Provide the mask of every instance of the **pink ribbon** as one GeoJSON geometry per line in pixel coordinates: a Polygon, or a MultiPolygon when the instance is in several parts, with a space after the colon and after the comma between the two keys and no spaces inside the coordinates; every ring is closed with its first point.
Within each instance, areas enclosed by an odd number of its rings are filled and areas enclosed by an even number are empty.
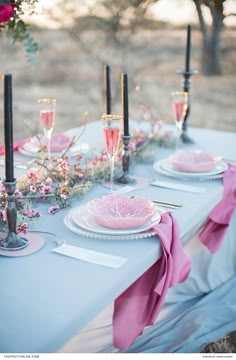
{"type": "Polygon", "coordinates": [[[207,223],[202,231],[199,235],[200,240],[208,249],[211,253],[215,253],[220,247],[223,240],[231,219],[234,213],[236,206],[236,168],[233,164],[229,164],[228,169],[224,173],[223,181],[224,187],[224,191],[223,196],[221,200],[209,214],[207,223]]]}
{"type": "Polygon", "coordinates": [[[165,298],[168,288],[186,280],[189,274],[191,266],[191,259],[185,254],[180,240],[178,224],[174,218],[169,212],[162,215],[161,223],[154,227],[153,229],[160,238],[163,254],[161,258],[115,300],[115,304],[113,318],[113,346],[124,350],[129,348],[134,341],[143,331],[146,326],[153,324],[158,315],[165,298]]]}

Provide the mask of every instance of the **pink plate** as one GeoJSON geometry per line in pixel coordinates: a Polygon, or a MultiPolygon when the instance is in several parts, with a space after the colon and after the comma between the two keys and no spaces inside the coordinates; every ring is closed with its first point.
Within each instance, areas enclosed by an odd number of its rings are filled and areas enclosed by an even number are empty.
{"type": "Polygon", "coordinates": [[[184,172],[198,173],[199,172],[208,172],[215,168],[215,167],[222,158],[211,153],[204,152],[190,151],[181,151],[174,154],[170,155],[169,159],[174,168],[179,171],[184,172]]]}
{"type": "Polygon", "coordinates": [[[150,200],[141,197],[137,197],[131,198],[129,196],[121,195],[115,195],[111,194],[104,197],[100,199],[95,199],[91,201],[87,204],[87,209],[90,216],[99,224],[109,228],[124,229],[137,227],[142,225],[149,221],[157,210],[156,209],[154,203],[150,200]]]}
{"type": "MultiPolygon", "coordinates": [[[[60,152],[64,150],[69,146],[71,139],[71,138],[63,134],[56,133],[52,135],[51,144],[51,151],[54,152],[60,152]]],[[[34,136],[31,141],[32,141],[34,145],[38,147],[42,147],[47,146],[47,140],[45,136],[43,135],[37,135],[39,136],[34,136]]]]}

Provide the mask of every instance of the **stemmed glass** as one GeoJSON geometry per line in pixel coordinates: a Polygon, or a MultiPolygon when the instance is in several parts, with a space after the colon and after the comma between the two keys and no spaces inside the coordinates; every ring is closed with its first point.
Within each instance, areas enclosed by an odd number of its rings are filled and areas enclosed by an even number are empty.
{"type": "Polygon", "coordinates": [[[120,136],[121,122],[122,116],[120,115],[109,114],[105,114],[103,115],[102,116],[102,120],[103,130],[106,148],[107,154],[109,158],[110,164],[110,189],[111,193],[113,191],[113,187],[114,169],[115,155],[117,154],[119,143],[120,136]]]}
{"type": "Polygon", "coordinates": [[[43,130],[45,135],[47,139],[48,159],[52,158],[51,157],[51,139],[54,125],[56,106],[56,99],[52,98],[42,98],[44,99],[39,99],[38,102],[40,106],[40,118],[43,126],[43,130]]]}
{"type": "Polygon", "coordinates": [[[176,148],[180,142],[182,133],[183,131],[183,124],[186,113],[188,106],[188,92],[176,91],[172,93],[172,104],[174,117],[177,131],[177,135],[176,148]]]}

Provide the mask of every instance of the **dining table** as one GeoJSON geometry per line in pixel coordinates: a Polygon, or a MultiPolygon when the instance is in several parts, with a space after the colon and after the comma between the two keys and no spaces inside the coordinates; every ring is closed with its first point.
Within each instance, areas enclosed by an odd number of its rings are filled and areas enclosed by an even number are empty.
{"type": "MultiPolygon", "coordinates": [[[[37,208],[43,215],[34,221],[31,232],[43,238],[45,243],[39,250],[26,256],[16,256],[0,255],[0,297],[1,301],[0,324],[0,353],[56,353],[75,336],[104,309],[111,304],[161,257],[162,252],[158,236],[146,236],[144,232],[135,237],[117,239],[102,234],[89,236],[86,231],[77,232],[68,226],[68,214],[74,209],[82,207],[95,198],[101,198],[110,193],[108,188],[99,182],[86,193],[73,201],[72,205],[52,214],[48,214],[48,204],[41,202],[37,203],[37,208]],[[114,256],[114,260],[122,260],[119,266],[108,266],[80,259],[57,252],[61,244],[114,256]]],[[[155,165],[159,160],[167,158],[175,151],[172,147],[156,146],[154,155],[130,166],[130,175],[144,180],[143,186],[131,186],[127,191],[128,196],[140,196],[153,200],[174,203],[182,203],[181,207],[173,209],[160,206],[163,211],[170,210],[178,223],[182,245],[186,247],[205,224],[209,214],[221,199],[224,190],[222,177],[218,176],[201,179],[182,179],[159,172],[155,165]],[[184,185],[190,189],[184,190],[165,187],[165,183],[184,185]]],[[[210,129],[189,127],[188,132],[195,143],[182,146],[186,149],[207,151],[220,155],[226,163],[236,162],[236,132],[229,132],[210,129]]],[[[91,147],[95,150],[104,147],[99,120],[87,125],[86,129],[80,137],[78,143],[91,147]],[[101,131],[101,137],[97,132],[101,131]]],[[[234,264],[223,280],[217,277],[217,270],[212,280],[216,287],[236,274],[235,259],[234,264]]],[[[26,154],[16,152],[13,159],[26,162],[32,158],[26,154]]],[[[81,133],[81,126],[65,132],[70,135],[77,135],[81,133]]],[[[28,170],[15,167],[15,177],[18,178],[28,170]]],[[[229,228],[236,234],[236,220],[234,215],[229,228]]],[[[4,166],[0,166],[0,177],[4,180],[4,166]]],[[[222,257],[221,274],[227,266],[222,257]]],[[[134,122],[131,126],[147,126],[141,122],[134,122]]],[[[214,256],[210,253],[208,259],[214,256]]]]}

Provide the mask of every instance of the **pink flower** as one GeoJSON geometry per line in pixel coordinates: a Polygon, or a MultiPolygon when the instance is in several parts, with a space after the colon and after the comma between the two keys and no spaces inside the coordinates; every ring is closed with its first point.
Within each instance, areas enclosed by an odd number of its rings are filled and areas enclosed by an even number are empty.
{"type": "Polygon", "coordinates": [[[54,206],[53,206],[48,209],[48,213],[50,214],[54,214],[61,209],[58,207],[60,206],[56,205],[54,206]]]}
{"type": "Polygon", "coordinates": [[[6,222],[7,221],[6,212],[5,210],[0,210],[0,221],[6,222]]]}
{"type": "Polygon", "coordinates": [[[23,199],[21,198],[22,196],[22,192],[20,192],[17,188],[14,193],[19,204],[22,204],[23,203],[23,199]]]}
{"type": "Polygon", "coordinates": [[[37,176],[34,172],[30,171],[27,173],[27,176],[30,180],[35,181],[37,180],[37,176]]]}
{"type": "Polygon", "coordinates": [[[149,120],[152,118],[152,114],[150,109],[148,105],[142,105],[141,108],[144,114],[143,117],[144,115],[144,119],[148,121],[149,120]]]}
{"type": "Polygon", "coordinates": [[[108,160],[108,156],[106,154],[102,154],[100,158],[101,161],[107,161],[108,160]]]}
{"type": "Polygon", "coordinates": [[[166,131],[165,129],[165,136],[167,137],[171,137],[172,135],[172,130],[171,129],[167,129],[166,131]]]}
{"type": "Polygon", "coordinates": [[[41,185],[40,183],[39,189],[39,193],[42,194],[47,194],[51,193],[52,188],[50,187],[52,186],[48,186],[43,183],[41,185]]]}
{"type": "Polygon", "coordinates": [[[82,160],[83,158],[80,154],[76,154],[76,161],[78,162],[82,160]]]}
{"type": "Polygon", "coordinates": [[[25,215],[26,215],[30,218],[34,218],[42,216],[42,213],[39,212],[34,210],[35,209],[29,209],[31,210],[27,210],[25,211],[25,215]]]}
{"type": "Polygon", "coordinates": [[[28,224],[26,223],[24,223],[17,226],[17,233],[23,232],[23,234],[26,234],[28,229],[28,224]]]}
{"type": "Polygon", "coordinates": [[[3,4],[1,5],[0,6],[0,23],[4,23],[10,20],[11,16],[12,17],[14,13],[14,4],[3,4]]]}
{"type": "Polygon", "coordinates": [[[129,149],[131,152],[135,152],[136,150],[136,144],[134,143],[130,143],[129,145],[129,149]]]}
{"type": "Polygon", "coordinates": [[[16,196],[22,196],[22,192],[20,192],[17,188],[14,193],[16,196]]]}
{"type": "Polygon", "coordinates": [[[79,179],[82,179],[84,176],[85,175],[81,172],[77,172],[77,175],[79,179]]]}
{"type": "Polygon", "coordinates": [[[64,193],[61,193],[60,195],[61,199],[66,200],[68,197],[68,195],[64,193]]]}

